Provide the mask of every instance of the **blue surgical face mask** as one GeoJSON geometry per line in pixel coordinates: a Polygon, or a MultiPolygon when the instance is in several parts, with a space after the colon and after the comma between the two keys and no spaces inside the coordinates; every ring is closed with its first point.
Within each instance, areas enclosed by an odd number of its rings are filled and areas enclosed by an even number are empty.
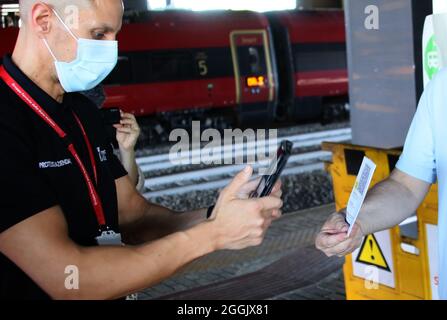
{"type": "Polygon", "coordinates": [[[77,57],[71,62],[64,62],[58,61],[45,38],[43,40],[54,60],[57,73],[60,82],[65,92],[73,92],[86,91],[95,87],[103,81],[111,72],[117,64],[118,56],[118,41],[84,39],[76,37],[60,17],[57,12],[53,10],[56,16],[68,31],[73,38],[77,41],[77,57]]]}

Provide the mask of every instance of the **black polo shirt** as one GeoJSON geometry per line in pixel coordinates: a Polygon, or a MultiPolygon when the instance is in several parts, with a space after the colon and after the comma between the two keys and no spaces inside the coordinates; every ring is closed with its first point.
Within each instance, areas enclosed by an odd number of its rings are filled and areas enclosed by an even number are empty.
{"type": "MultiPolygon", "coordinates": [[[[96,246],[95,238],[98,234],[98,225],[84,178],[79,168],[64,144],[56,133],[0,79],[0,141],[1,145],[0,162],[0,233],[44,210],[57,205],[62,208],[67,222],[70,238],[80,246],[96,246]]],[[[72,113],[72,109],[82,122],[91,143],[97,165],[98,181],[97,190],[102,201],[107,224],[119,233],[118,222],[117,199],[115,180],[128,174],[113,153],[99,110],[89,99],[80,94],[66,94],[63,103],[58,103],[32,82],[12,61],[8,55],[3,60],[3,65],[8,72],[60,126],[69,136],[89,173],[90,177],[94,176],[87,147],[79,127],[72,113]]],[[[0,253],[0,299],[45,299],[50,298],[26,274],[5,256],[0,253]]]]}

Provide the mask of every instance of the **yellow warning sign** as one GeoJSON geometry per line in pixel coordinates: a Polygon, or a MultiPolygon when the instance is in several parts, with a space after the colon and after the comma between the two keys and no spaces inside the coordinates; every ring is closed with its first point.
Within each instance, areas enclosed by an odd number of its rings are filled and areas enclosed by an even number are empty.
{"type": "Polygon", "coordinates": [[[356,261],[362,263],[375,266],[382,269],[387,271],[391,271],[384,255],[380,247],[378,242],[373,234],[369,234],[364,240],[361,247],[358,255],[356,261]]]}

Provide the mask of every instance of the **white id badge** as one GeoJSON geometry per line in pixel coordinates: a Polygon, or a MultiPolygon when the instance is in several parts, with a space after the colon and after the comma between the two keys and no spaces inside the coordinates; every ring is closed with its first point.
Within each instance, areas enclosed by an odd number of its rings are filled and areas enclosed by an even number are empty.
{"type": "Polygon", "coordinates": [[[121,235],[120,233],[116,233],[112,230],[107,230],[109,231],[103,231],[101,235],[95,238],[99,246],[123,246],[121,235]]]}
{"type": "Polygon", "coordinates": [[[364,157],[362,164],[353,189],[349,199],[347,208],[346,219],[350,226],[347,235],[349,236],[351,232],[359,213],[362,206],[371,182],[376,166],[374,162],[366,157],[364,157]]]}

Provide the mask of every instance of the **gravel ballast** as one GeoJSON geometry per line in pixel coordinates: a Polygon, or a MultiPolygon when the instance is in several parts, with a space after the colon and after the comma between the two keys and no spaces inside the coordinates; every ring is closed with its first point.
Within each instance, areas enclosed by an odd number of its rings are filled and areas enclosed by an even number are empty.
{"type": "MultiPolygon", "coordinates": [[[[316,171],[293,176],[282,177],[283,187],[283,195],[284,203],[283,212],[287,213],[332,203],[334,200],[331,178],[329,174],[323,171],[316,171]]],[[[149,200],[155,203],[162,205],[177,211],[187,211],[207,207],[215,203],[218,196],[218,190],[210,190],[208,191],[200,191],[170,196],[159,197],[149,200]]]]}
{"type": "MultiPolygon", "coordinates": [[[[292,176],[283,177],[283,195],[284,203],[283,212],[288,213],[323,205],[333,203],[334,200],[331,177],[327,172],[321,171],[316,171],[292,176]]],[[[153,202],[173,209],[182,212],[207,207],[215,203],[218,196],[218,190],[207,190],[203,191],[195,191],[182,194],[158,197],[149,200],[153,202]]],[[[319,123],[304,124],[290,127],[279,128],[278,132],[279,136],[285,136],[297,134],[301,134],[349,127],[349,122],[340,122],[327,125],[323,125],[319,123]]],[[[200,165],[188,165],[150,172],[145,173],[146,179],[183,172],[194,171],[214,166],[200,165]]],[[[168,143],[160,146],[155,146],[136,151],[139,157],[163,153],[168,151],[172,143],[168,143]]],[[[320,147],[306,147],[308,148],[295,149],[294,154],[320,150],[320,147]]]]}

